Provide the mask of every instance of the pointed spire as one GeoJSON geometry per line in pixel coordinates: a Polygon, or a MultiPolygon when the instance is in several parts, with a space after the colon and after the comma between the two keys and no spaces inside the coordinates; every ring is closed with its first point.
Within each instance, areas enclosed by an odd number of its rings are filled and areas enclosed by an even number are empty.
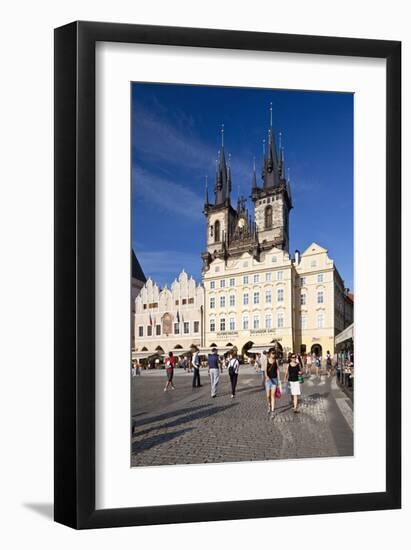
{"type": "Polygon", "coordinates": [[[256,172],[256,168],[255,157],[253,157],[253,170],[252,185],[252,189],[256,188],[257,187],[256,172]]]}
{"type": "Polygon", "coordinates": [[[227,168],[227,164],[225,159],[224,140],[224,125],[222,125],[221,130],[221,149],[218,153],[218,158],[216,168],[215,198],[215,204],[218,205],[225,203],[225,201],[230,199],[231,183],[231,170],[227,168]]]}
{"type": "Polygon", "coordinates": [[[262,177],[264,181],[264,188],[268,188],[273,187],[279,185],[279,164],[272,125],[272,102],[270,102],[270,125],[268,131],[268,144],[266,153],[264,155],[264,161],[262,177]]]}

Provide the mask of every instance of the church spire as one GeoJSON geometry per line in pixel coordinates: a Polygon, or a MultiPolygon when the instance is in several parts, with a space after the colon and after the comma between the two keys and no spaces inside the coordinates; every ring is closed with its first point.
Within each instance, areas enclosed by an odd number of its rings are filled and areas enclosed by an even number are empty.
{"type": "Polygon", "coordinates": [[[272,124],[272,103],[270,103],[270,124],[268,132],[268,138],[267,149],[264,155],[263,165],[263,169],[262,178],[264,182],[264,188],[268,188],[275,187],[279,185],[279,164],[275,142],[274,134],[272,124]]]}
{"type": "Polygon", "coordinates": [[[253,170],[252,185],[252,189],[257,188],[256,170],[255,156],[253,159],[253,170]]]}
{"type": "Polygon", "coordinates": [[[225,157],[224,142],[224,124],[222,124],[221,131],[221,149],[219,153],[216,169],[215,197],[215,205],[223,204],[230,199],[231,183],[231,173],[227,166],[225,157]]]}

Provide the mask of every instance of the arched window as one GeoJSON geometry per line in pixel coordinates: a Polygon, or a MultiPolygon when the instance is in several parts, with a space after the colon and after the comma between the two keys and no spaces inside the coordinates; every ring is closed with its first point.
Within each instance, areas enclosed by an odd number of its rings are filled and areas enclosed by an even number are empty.
{"type": "Polygon", "coordinates": [[[219,242],[220,240],[220,224],[219,220],[217,220],[214,225],[214,242],[219,242]]]}
{"type": "Polygon", "coordinates": [[[267,205],[265,209],[265,229],[268,229],[272,227],[272,207],[271,205],[267,205]]]}

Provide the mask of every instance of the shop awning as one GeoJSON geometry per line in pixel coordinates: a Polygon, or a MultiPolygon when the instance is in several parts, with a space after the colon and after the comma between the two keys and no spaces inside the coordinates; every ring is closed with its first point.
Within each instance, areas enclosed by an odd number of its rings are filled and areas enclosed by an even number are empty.
{"type": "Polygon", "coordinates": [[[354,341],[354,323],[350,325],[336,336],[335,339],[335,344],[337,345],[342,343],[350,339],[354,341]]]}

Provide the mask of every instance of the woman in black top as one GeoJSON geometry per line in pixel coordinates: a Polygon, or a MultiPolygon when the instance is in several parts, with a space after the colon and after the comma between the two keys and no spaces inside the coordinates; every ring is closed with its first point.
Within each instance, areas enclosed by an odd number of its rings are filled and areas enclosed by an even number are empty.
{"type": "Polygon", "coordinates": [[[276,389],[278,385],[279,377],[279,371],[275,349],[271,348],[268,353],[267,365],[265,374],[266,394],[268,406],[268,412],[274,413],[275,407],[275,397],[276,389]]]}
{"type": "Polygon", "coordinates": [[[299,377],[302,373],[301,368],[297,360],[296,354],[292,353],[290,358],[290,362],[287,364],[284,374],[284,385],[287,381],[289,382],[291,395],[293,399],[294,413],[299,413],[298,400],[298,396],[301,396],[301,391],[299,377]]]}

